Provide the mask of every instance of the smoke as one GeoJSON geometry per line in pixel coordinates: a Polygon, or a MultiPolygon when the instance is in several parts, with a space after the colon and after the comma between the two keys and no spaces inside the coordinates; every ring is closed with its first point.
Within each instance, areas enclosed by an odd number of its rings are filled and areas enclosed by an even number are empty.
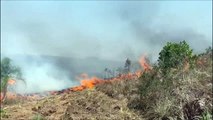
{"type": "MultiPolygon", "coordinates": [[[[132,51],[131,55],[140,55],[141,52],[148,54],[152,59],[150,60],[155,61],[156,61],[158,57],[158,54],[164,45],[168,42],[179,42],[185,40],[190,46],[194,51],[195,53],[199,53],[204,51],[207,47],[211,45],[211,40],[212,42],[211,36],[207,36],[203,34],[198,32],[198,30],[189,27],[185,27],[183,23],[180,28],[176,26],[168,23],[166,25],[163,20],[160,26],[159,24],[160,27],[156,26],[155,23],[157,20],[160,13],[161,7],[158,2],[145,2],[147,3],[135,5],[135,3],[131,4],[126,4],[118,7],[117,9],[118,9],[117,13],[121,20],[127,24],[126,27],[128,31],[131,35],[131,40],[132,40],[134,44],[128,46],[127,49],[132,51]]],[[[127,52],[125,48],[124,52],[124,56],[129,55],[131,51],[127,52]]]]}
{"type": "Polygon", "coordinates": [[[63,4],[55,1],[50,3],[46,2],[24,2],[3,2],[2,11],[2,49],[1,53],[5,56],[11,57],[15,61],[17,65],[21,66],[27,85],[26,87],[17,84],[17,91],[22,92],[36,92],[50,90],[56,90],[76,85],[80,82],[75,80],[75,77],[82,72],[87,72],[93,75],[97,75],[98,72],[109,66],[119,66],[123,64],[119,61],[123,61],[127,58],[137,61],[142,54],[147,54],[151,59],[151,61],[156,61],[158,57],[158,54],[164,45],[168,42],[178,42],[184,40],[186,40],[196,53],[201,52],[211,44],[211,38],[200,32],[196,29],[185,25],[186,23],[182,23],[177,20],[175,25],[167,23],[159,17],[162,13],[162,6],[161,2],[136,1],[132,2],[128,1],[122,2],[75,2],[71,3],[67,1],[63,4]],[[23,57],[28,55],[37,57],[27,57],[23,59],[23,57]],[[45,58],[41,56],[50,56],[45,58]]]}
{"type": "MultiPolygon", "coordinates": [[[[58,2],[50,2],[52,3],[42,2],[40,5],[36,4],[30,7],[18,8],[19,13],[11,10],[5,11],[18,17],[12,20],[11,16],[4,15],[4,8],[3,11],[3,22],[8,23],[2,26],[6,32],[3,36],[3,42],[6,42],[2,49],[6,52],[13,53],[18,52],[22,54],[45,55],[59,56],[79,58],[95,57],[105,59],[121,61],[127,57],[135,60],[139,58],[144,52],[156,57],[160,50],[167,42],[178,42],[184,40],[186,40],[196,52],[202,51],[211,44],[211,37],[199,32],[197,29],[189,27],[180,21],[178,20],[172,24],[167,23],[163,20],[158,20],[162,18],[162,6],[161,2],[154,1],[150,2],[146,1],[127,1],[125,2],[88,2],[76,3],[64,2],[68,5],[63,5],[62,3],[56,4],[58,2]],[[4,36],[13,36],[10,38],[4,38],[4,36]],[[13,44],[15,41],[19,41],[16,45],[13,44]],[[27,9],[30,12],[22,12],[27,9]],[[46,6],[50,4],[53,7],[46,6]],[[12,45],[13,49],[8,47],[12,45]],[[92,7],[97,6],[97,9],[92,7]],[[8,18],[10,22],[6,21],[8,18]],[[79,8],[75,7],[76,4],[79,8]]],[[[25,2],[26,5],[30,5],[34,3],[25,2]]],[[[17,2],[17,6],[21,6],[21,2],[17,2]]],[[[173,12],[174,16],[178,13],[173,12]]],[[[171,15],[171,20],[174,19],[171,15]]]]}
{"type": "Polygon", "coordinates": [[[74,80],[67,72],[65,69],[61,69],[52,62],[51,61],[38,56],[30,58],[29,56],[10,56],[10,57],[14,62],[12,63],[18,66],[21,66],[21,70],[23,75],[23,80],[25,81],[19,80],[17,80],[15,85],[11,86],[10,86],[13,91],[23,94],[24,93],[33,93],[42,92],[46,91],[59,90],[73,86],[75,86],[79,84],[79,81],[74,80]]]}

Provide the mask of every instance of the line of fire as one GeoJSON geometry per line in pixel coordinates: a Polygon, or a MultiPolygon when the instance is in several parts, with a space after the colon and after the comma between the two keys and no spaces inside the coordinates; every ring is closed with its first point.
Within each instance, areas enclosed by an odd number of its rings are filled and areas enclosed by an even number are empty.
{"type": "MultiPolygon", "coordinates": [[[[73,92],[80,91],[87,89],[92,89],[98,84],[102,84],[117,81],[122,80],[126,80],[126,79],[130,80],[134,80],[140,77],[144,71],[147,71],[152,69],[147,60],[145,56],[142,56],[138,61],[140,65],[143,69],[136,70],[135,72],[130,72],[131,60],[130,61],[127,57],[123,71],[123,73],[117,73],[113,72],[106,68],[104,71],[105,71],[105,75],[104,78],[100,78],[95,76],[91,77],[88,74],[84,73],[81,74],[76,77],[77,80],[80,80],[80,85],[78,86],[71,87],[69,88],[56,91],[46,91],[38,93],[23,94],[19,94],[14,92],[7,91],[7,93],[5,93],[1,92],[1,96],[0,97],[1,103],[6,99],[13,99],[22,98],[26,100],[30,100],[41,99],[47,96],[51,95],[55,95],[73,92]]],[[[16,80],[12,79],[11,79],[9,80],[8,81],[8,86],[12,86],[16,84],[16,80]]]]}

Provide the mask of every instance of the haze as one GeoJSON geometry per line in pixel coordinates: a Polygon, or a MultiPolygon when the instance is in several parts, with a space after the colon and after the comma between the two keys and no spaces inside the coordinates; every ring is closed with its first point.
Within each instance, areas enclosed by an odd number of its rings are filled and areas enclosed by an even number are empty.
{"type": "MultiPolygon", "coordinates": [[[[15,63],[21,66],[25,78],[27,83],[27,89],[18,91],[23,92],[36,92],[40,91],[60,89],[72,86],[77,84],[75,78],[79,73],[84,72],[94,75],[99,74],[106,67],[118,67],[122,65],[126,58],[137,61],[142,54],[147,54],[152,61],[157,61],[158,54],[164,45],[169,41],[177,42],[185,40],[189,43],[196,53],[204,51],[207,47],[212,46],[212,1],[150,1],[152,2],[144,1],[100,1],[102,2],[94,1],[1,1],[1,57],[7,56],[13,59],[15,63]]],[[[19,86],[17,89],[24,88],[19,86]]]]}

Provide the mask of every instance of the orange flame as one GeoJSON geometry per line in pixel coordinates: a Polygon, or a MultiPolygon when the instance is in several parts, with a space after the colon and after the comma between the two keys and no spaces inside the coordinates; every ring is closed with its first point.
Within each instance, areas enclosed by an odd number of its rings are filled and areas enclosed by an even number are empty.
{"type": "MultiPolygon", "coordinates": [[[[13,96],[11,93],[6,93],[6,95],[1,91],[0,98],[0,103],[4,101],[5,96],[7,96],[10,98],[14,98],[15,93],[13,96]]],[[[10,85],[14,85],[16,81],[12,79],[9,79],[7,83],[10,85]]]]}
{"type": "MultiPolygon", "coordinates": [[[[64,92],[75,91],[81,91],[85,89],[91,89],[95,87],[95,85],[99,84],[100,83],[104,83],[116,81],[121,80],[127,79],[131,80],[132,79],[136,79],[142,75],[142,71],[140,70],[139,70],[134,73],[122,74],[116,77],[112,78],[108,80],[104,80],[100,78],[96,77],[93,77],[89,78],[89,76],[85,73],[83,73],[76,77],[76,79],[81,80],[81,85],[74,87],[67,89],[69,90],[64,90],[59,92],[55,91],[57,92],[51,92],[51,94],[59,94],[64,92]]],[[[146,62],[145,56],[142,56],[140,60],[139,61],[140,65],[144,68],[145,72],[146,70],[150,70],[152,69],[150,65],[146,62]]]]}
{"type": "MultiPolygon", "coordinates": [[[[112,78],[108,80],[104,80],[100,78],[96,77],[91,77],[90,79],[87,74],[84,74],[86,73],[79,75],[81,76],[83,75],[85,79],[82,79],[81,81],[81,85],[79,86],[73,87],[69,90],[74,91],[81,91],[85,89],[91,89],[95,87],[95,85],[102,83],[104,83],[116,81],[127,79],[129,79],[129,80],[138,78],[141,74],[142,73],[139,69],[136,73],[133,73],[123,74],[117,77],[112,78]],[[85,78],[86,75],[88,78],[85,78]]],[[[77,78],[79,78],[78,76],[77,78]]]]}
{"type": "MultiPolygon", "coordinates": [[[[53,95],[67,93],[74,91],[81,91],[85,89],[90,89],[94,88],[97,84],[103,83],[107,83],[116,81],[128,79],[129,80],[134,80],[141,76],[143,72],[140,70],[139,70],[134,73],[122,74],[116,77],[112,78],[108,80],[104,80],[100,78],[96,77],[90,77],[85,73],[81,74],[75,78],[79,80],[80,80],[80,85],[75,87],[70,87],[72,88],[65,89],[58,91],[50,91],[46,93],[53,95]]],[[[9,99],[14,99],[18,97],[22,97],[20,98],[30,100],[34,99],[38,99],[42,97],[38,94],[24,95],[20,95],[9,93],[8,92],[7,97],[9,99]]],[[[150,65],[146,62],[145,56],[142,56],[139,61],[140,65],[144,68],[144,71],[150,70],[152,69],[150,65]]],[[[15,80],[10,80],[9,79],[8,84],[13,85],[15,84],[15,80]]],[[[2,101],[2,96],[3,94],[1,92],[1,99],[2,101]]]]}
{"type": "Polygon", "coordinates": [[[81,83],[80,81],[81,85],[79,86],[77,86],[70,89],[73,91],[80,91],[88,88],[89,89],[94,88],[95,85],[101,82],[103,82],[103,80],[99,78],[95,77],[88,78],[90,77],[85,73],[84,73],[79,76],[75,78],[80,79],[81,79],[81,83]]]}
{"type": "Polygon", "coordinates": [[[11,79],[9,80],[8,81],[9,86],[10,85],[13,85],[17,82],[15,80],[11,79]]]}
{"type": "Polygon", "coordinates": [[[139,62],[142,68],[143,66],[145,72],[146,71],[147,71],[152,69],[150,65],[146,62],[146,60],[145,56],[142,56],[139,61],[139,62]]]}

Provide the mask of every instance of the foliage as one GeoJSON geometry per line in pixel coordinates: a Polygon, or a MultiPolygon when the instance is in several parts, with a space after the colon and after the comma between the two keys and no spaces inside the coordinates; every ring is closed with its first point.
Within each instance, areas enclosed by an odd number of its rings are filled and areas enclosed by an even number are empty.
{"type": "Polygon", "coordinates": [[[35,114],[37,115],[33,116],[32,120],[45,120],[44,117],[39,114],[35,114]]]}
{"type": "Polygon", "coordinates": [[[141,96],[146,96],[150,93],[158,92],[160,87],[160,89],[162,89],[166,90],[170,90],[171,87],[172,89],[172,84],[173,84],[171,80],[172,78],[172,74],[168,73],[167,72],[167,77],[165,78],[161,77],[164,75],[160,74],[160,70],[158,66],[153,66],[153,69],[149,71],[145,71],[141,77],[138,79],[140,80],[139,89],[141,96]]]}
{"type": "Polygon", "coordinates": [[[21,69],[13,64],[11,59],[6,57],[7,58],[3,58],[1,61],[1,93],[2,91],[5,95],[6,92],[8,80],[11,78],[14,78],[20,80],[22,79],[22,76],[21,69]]]}
{"type": "Polygon", "coordinates": [[[202,115],[202,119],[200,120],[212,120],[212,117],[211,113],[207,112],[206,112],[202,115]]]}
{"type": "Polygon", "coordinates": [[[165,73],[171,70],[171,68],[178,68],[181,67],[182,69],[187,62],[190,64],[190,68],[191,67],[193,66],[195,62],[196,56],[192,53],[193,51],[185,41],[183,41],[179,43],[174,43],[168,42],[163,48],[159,54],[158,63],[159,67],[161,68],[163,73],[165,73]]]}
{"type": "MultiPolygon", "coordinates": [[[[212,60],[211,55],[212,51],[210,48],[206,49],[206,53],[201,56],[197,56],[192,54],[192,49],[190,49],[186,42],[185,41],[178,43],[167,43],[167,44],[160,53],[159,61],[158,65],[154,65],[150,71],[145,71],[139,79],[139,84],[138,88],[140,95],[140,100],[141,112],[144,118],[155,119],[167,119],[172,118],[179,119],[183,119],[183,105],[195,99],[202,98],[209,99],[212,94],[211,92],[212,88],[211,78],[212,70],[211,63],[212,65],[212,60]],[[195,68],[187,71],[182,70],[185,66],[185,62],[188,62],[191,68],[195,68]],[[200,64],[195,64],[196,60],[200,60],[205,67],[200,67],[200,64]],[[204,94],[198,94],[200,93],[206,93],[204,94]]],[[[211,113],[200,113],[198,117],[202,117],[202,120],[208,120],[212,117],[211,113]]],[[[204,101],[208,104],[205,104],[205,109],[209,108],[210,106],[207,101],[204,101]]],[[[191,111],[196,111],[195,107],[189,106],[191,111]]],[[[194,117],[194,114],[189,114],[193,117],[194,117]]],[[[209,102],[213,100],[211,99],[209,102]]]]}
{"type": "Polygon", "coordinates": [[[209,54],[213,52],[211,51],[213,51],[211,46],[209,46],[209,47],[204,50],[206,50],[206,54],[209,54]]]}
{"type": "Polygon", "coordinates": [[[0,118],[8,118],[7,112],[5,110],[1,109],[0,110],[0,118]]]}
{"type": "Polygon", "coordinates": [[[204,50],[206,51],[197,55],[199,56],[197,57],[201,57],[206,55],[210,55],[211,58],[212,56],[212,54],[213,50],[211,46],[210,46],[204,50]]]}
{"type": "Polygon", "coordinates": [[[143,73],[143,74],[140,79],[141,79],[141,83],[140,84],[139,89],[141,96],[145,96],[148,95],[149,91],[151,92],[151,90],[153,90],[157,87],[156,86],[160,85],[160,81],[158,80],[156,80],[156,75],[152,72],[147,72],[143,73]],[[155,87],[153,87],[154,85],[155,87]]]}

